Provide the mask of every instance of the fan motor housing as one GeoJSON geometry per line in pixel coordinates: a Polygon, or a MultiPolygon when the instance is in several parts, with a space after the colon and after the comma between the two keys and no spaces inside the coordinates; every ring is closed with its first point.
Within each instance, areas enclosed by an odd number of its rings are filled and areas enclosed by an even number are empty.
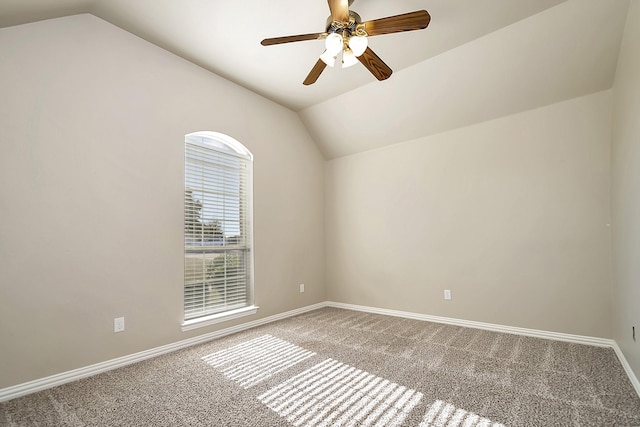
{"type": "Polygon", "coordinates": [[[331,16],[328,17],[326,23],[326,32],[330,33],[345,29],[349,30],[350,32],[354,30],[359,23],[363,22],[360,16],[357,12],[350,10],[349,13],[350,19],[348,24],[340,22],[334,21],[331,16]]]}

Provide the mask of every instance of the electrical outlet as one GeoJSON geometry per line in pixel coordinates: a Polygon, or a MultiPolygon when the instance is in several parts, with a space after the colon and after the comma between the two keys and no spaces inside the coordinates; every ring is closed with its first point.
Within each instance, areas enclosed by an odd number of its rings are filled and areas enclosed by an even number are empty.
{"type": "Polygon", "coordinates": [[[444,290],[444,299],[446,300],[450,300],[452,299],[451,294],[451,290],[444,290]]]}
{"type": "Polygon", "coordinates": [[[305,291],[305,286],[304,284],[300,284],[299,287],[299,291],[300,293],[304,293],[305,291]]]}
{"type": "Polygon", "coordinates": [[[125,330],[125,322],[124,317],[114,318],[114,332],[121,332],[125,330]]]}

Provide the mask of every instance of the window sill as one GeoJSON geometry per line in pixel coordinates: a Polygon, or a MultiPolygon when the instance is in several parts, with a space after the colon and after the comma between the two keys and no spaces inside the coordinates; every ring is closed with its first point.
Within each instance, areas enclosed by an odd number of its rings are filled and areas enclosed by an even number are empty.
{"type": "Polygon", "coordinates": [[[254,305],[238,309],[224,312],[185,321],[181,325],[183,332],[227,321],[257,313],[259,307],[254,305]]]}

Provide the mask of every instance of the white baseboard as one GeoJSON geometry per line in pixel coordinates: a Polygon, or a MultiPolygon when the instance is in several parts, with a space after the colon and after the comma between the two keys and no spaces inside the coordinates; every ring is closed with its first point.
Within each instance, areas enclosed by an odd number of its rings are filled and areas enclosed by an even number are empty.
{"type": "Polygon", "coordinates": [[[314,310],[325,307],[332,307],[358,311],[454,325],[514,334],[613,348],[637,393],[640,397],[640,383],[633,372],[620,348],[614,340],[515,327],[407,312],[373,307],[326,301],[242,324],[159,347],[88,366],[5,388],[0,390],[0,402],[6,401],[118,368],[191,346],[209,341],[252,328],[314,310]]]}
{"type": "Polygon", "coordinates": [[[613,348],[625,371],[635,389],[639,397],[640,395],[640,381],[639,381],[625,357],[622,351],[615,340],[613,346],[613,348]]]}
{"type": "Polygon", "coordinates": [[[227,328],[181,341],[155,348],[69,371],[5,388],[0,390],[0,403],[22,396],[40,391],[91,376],[138,362],[171,352],[235,333],[317,309],[325,307],[327,303],[320,303],[308,306],[227,328]]]}
{"type": "Polygon", "coordinates": [[[574,343],[612,348],[615,352],[629,379],[640,398],[640,383],[632,370],[619,346],[614,340],[601,338],[577,335],[546,331],[487,323],[451,318],[427,315],[423,314],[401,311],[342,303],[328,301],[325,305],[329,307],[341,308],[346,309],[393,316],[453,325],[527,336],[570,342],[574,343]]]}
{"type": "Polygon", "coordinates": [[[568,334],[539,330],[516,327],[451,318],[416,313],[364,306],[333,302],[327,302],[325,306],[379,314],[387,315],[431,322],[440,323],[493,331],[555,340],[590,345],[605,347],[613,347],[614,340],[585,336],[568,334]]]}

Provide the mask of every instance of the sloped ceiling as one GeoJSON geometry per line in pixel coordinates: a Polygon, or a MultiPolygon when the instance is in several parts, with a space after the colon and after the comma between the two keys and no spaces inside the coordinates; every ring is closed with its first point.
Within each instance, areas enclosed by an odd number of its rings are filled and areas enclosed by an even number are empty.
{"type": "Polygon", "coordinates": [[[326,158],[335,158],[514,113],[611,87],[629,0],[408,0],[400,2],[381,0],[356,0],[351,7],[367,20],[423,9],[427,9],[433,18],[427,30],[373,37],[369,44],[395,72],[388,81],[378,82],[360,65],[347,69],[327,68],[315,85],[305,87],[301,83],[324,48],[320,40],[265,47],[258,44],[262,38],[322,31],[329,11],[325,0],[238,1],[204,0],[3,0],[0,4],[0,27],[79,13],[91,13],[299,113],[326,158]]]}
{"type": "Polygon", "coordinates": [[[303,121],[329,159],[434,134],[611,88],[613,83],[628,3],[620,1],[579,0],[569,1],[398,72],[396,78],[377,85],[369,84],[300,111],[303,121]]]}

